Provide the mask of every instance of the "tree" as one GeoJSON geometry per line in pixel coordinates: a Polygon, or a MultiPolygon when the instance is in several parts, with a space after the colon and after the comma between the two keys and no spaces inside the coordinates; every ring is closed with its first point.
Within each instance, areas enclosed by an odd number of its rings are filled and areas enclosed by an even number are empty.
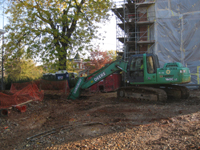
{"type": "Polygon", "coordinates": [[[86,66],[88,68],[89,68],[91,73],[96,71],[100,69],[105,66],[105,65],[110,63],[114,61],[115,59],[116,61],[116,51],[104,51],[97,50],[93,51],[90,53],[91,57],[91,63],[87,63],[86,66]]]}
{"type": "Polygon", "coordinates": [[[18,0],[16,1],[12,1],[6,12],[8,14],[10,14],[9,25],[5,26],[8,33],[6,38],[7,44],[5,45],[7,53],[7,57],[12,58],[24,56],[28,58],[35,58],[39,57],[45,65],[49,65],[49,62],[56,64],[59,70],[66,69],[67,58],[70,58],[70,55],[76,51],[89,50],[91,49],[91,45],[89,44],[93,38],[97,38],[96,34],[98,27],[94,22],[100,22],[109,18],[109,14],[108,12],[112,4],[109,0],[18,0]],[[17,55],[14,55],[21,49],[25,50],[17,55]]]}
{"type": "Polygon", "coordinates": [[[25,80],[32,80],[37,79],[41,77],[42,77],[43,73],[43,71],[42,67],[37,67],[35,63],[31,60],[19,59],[21,60],[17,59],[13,62],[12,60],[12,62],[10,61],[6,62],[5,67],[6,65],[6,73],[9,79],[10,80],[14,81],[25,80]]]}

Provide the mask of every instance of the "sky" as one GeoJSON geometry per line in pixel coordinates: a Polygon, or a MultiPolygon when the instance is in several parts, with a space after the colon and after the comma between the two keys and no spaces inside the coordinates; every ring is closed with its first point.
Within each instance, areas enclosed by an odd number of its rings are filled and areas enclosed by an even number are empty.
{"type": "MultiPolygon", "coordinates": [[[[95,45],[97,44],[99,45],[99,49],[103,51],[110,50],[116,50],[116,19],[113,13],[110,10],[111,16],[110,20],[106,22],[107,23],[101,25],[101,30],[100,28],[99,33],[101,33],[101,38],[105,40],[96,40],[92,43],[95,45]]],[[[4,13],[4,18],[3,15],[3,2],[6,0],[0,0],[0,29],[3,29],[3,25],[4,27],[7,23],[8,24],[7,18],[5,14],[4,13]]]]}
{"type": "MultiPolygon", "coordinates": [[[[0,0],[0,29],[3,29],[3,5],[5,2],[5,0],[0,0]]],[[[4,15],[4,23],[5,25],[6,18],[4,15]]]]}
{"type": "Polygon", "coordinates": [[[109,50],[116,50],[116,19],[112,12],[111,13],[111,19],[109,21],[105,21],[107,22],[103,25],[100,26],[102,27],[99,31],[101,34],[102,32],[102,38],[105,40],[101,41],[97,41],[101,44],[99,44],[100,48],[100,50],[104,50],[102,51],[109,50]]]}

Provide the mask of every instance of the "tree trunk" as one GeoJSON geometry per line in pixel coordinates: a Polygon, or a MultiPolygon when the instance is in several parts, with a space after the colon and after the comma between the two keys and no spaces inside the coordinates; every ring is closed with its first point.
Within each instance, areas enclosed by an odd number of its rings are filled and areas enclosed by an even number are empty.
{"type": "Polygon", "coordinates": [[[59,54],[59,70],[66,70],[66,61],[67,57],[66,48],[68,46],[64,45],[66,46],[62,46],[59,54]]]}
{"type": "Polygon", "coordinates": [[[66,53],[62,55],[59,55],[59,70],[66,70],[66,53]]]}

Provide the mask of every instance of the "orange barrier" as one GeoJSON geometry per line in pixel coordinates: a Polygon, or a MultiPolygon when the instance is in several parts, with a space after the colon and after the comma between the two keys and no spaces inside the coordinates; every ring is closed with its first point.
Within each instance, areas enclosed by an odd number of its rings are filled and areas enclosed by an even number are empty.
{"type": "Polygon", "coordinates": [[[26,102],[30,100],[37,101],[42,101],[44,97],[44,90],[56,90],[58,91],[66,94],[69,93],[69,87],[68,82],[67,80],[59,81],[58,81],[39,80],[33,82],[19,83],[14,83],[11,85],[10,94],[10,95],[4,93],[0,93],[0,109],[3,108],[8,108],[26,102]]]}
{"type": "Polygon", "coordinates": [[[26,105],[21,106],[17,105],[18,106],[14,106],[17,110],[21,112],[25,112],[26,110],[26,105]]]}
{"type": "Polygon", "coordinates": [[[12,93],[16,93],[17,91],[21,90],[28,85],[33,83],[37,85],[37,87],[41,90],[56,90],[62,93],[66,93],[65,94],[69,92],[70,90],[69,85],[67,80],[58,81],[54,81],[46,80],[40,79],[42,80],[37,80],[31,83],[30,82],[20,83],[13,83],[11,86],[10,92],[12,93]]]}
{"type": "MultiPolygon", "coordinates": [[[[23,103],[30,100],[37,101],[42,101],[44,97],[44,91],[40,91],[37,86],[37,85],[33,83],[30,83],[22,89],[20,90],[17,89],[15,85],[13,85],[11,86],[10,95],[4,94],[5,93],[0,93],[0,109],[3,108],[8,108],[13,106],[16,105],[23,103]]],[[[26,85],[25,83],[24,85],[26,85]]]]}
{"type": "Polygon", "coordinates": [[[10,90],[11,93],[15,93],[20,90],[21,90],[30,84],[32,83],[29,82],[26,82],[22,83],[12,83],[10,90]]]}

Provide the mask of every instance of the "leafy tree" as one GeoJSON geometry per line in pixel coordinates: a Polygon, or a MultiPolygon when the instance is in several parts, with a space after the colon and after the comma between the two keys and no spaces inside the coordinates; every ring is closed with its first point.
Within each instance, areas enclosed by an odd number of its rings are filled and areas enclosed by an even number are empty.
{"type": "Polygon", "coordinates": [[[117,55],[116,50],[109,50],[108,52],[107,50],[107,55],[111,57],[109,58],[113,61],[115,61],[117,59],[117,55]]]}
{"type": "Polygon", "coordinates": [[[31,60],[17,59],[14,61],[14,63],[10,61],[6,61],[8,62],[5,64],[6,69],[6,73],[9,79],[10,80],[14,81],[25,80],[32,80],[40,78],[43,74],[43,70],[42,67],[37,67],[35,63],[31,60]]]}
{"type": "Polygon", "coordinates": [[[88,68],[89,68],[91,73],[96,71],[100,69],[105,66],[105,65],[110,63],[114,61],[115,59],[116,61],[116,51],[104,51],[97,50],[93,51],[90,53],[91,57],[91,63],[87,63],[86,66],[88,68]]]}
{"type": "Polygon", "coordinates": [[[66,70],[69,72],[75,72],[75,68],[73,66],[75,65],[74,60],[71,60],[70,62],[69,60],[66,66],[66,70]]]}
{"type": "Polygon", "coordinates": [[[94,22],[100,22],[109,18],[109,14],[108,12],[112,4],[111,4],[110,0],[18,0],[14,1],[10,0],[11,4],[8,8],[6,12],[10,17],[9,22],[6,28],[8,34],[6,38],[7,41],[5,46],[7,53],[7,58],[14,59],[18,57],[26,56],[28,58],[41,58],[42,62],[47,65],[56,64],[59,70],[66,70],[67,59],[65,58],[70,58],[71,54],[77,52],[75,51],[90,50],[92,46],[89,44],[93,38],[97,38],[96,34],[95,34],[98,30],[98,25],[94,22]],[[24,49],[24,51],[20,51],[20,49],[24,49]]]}

